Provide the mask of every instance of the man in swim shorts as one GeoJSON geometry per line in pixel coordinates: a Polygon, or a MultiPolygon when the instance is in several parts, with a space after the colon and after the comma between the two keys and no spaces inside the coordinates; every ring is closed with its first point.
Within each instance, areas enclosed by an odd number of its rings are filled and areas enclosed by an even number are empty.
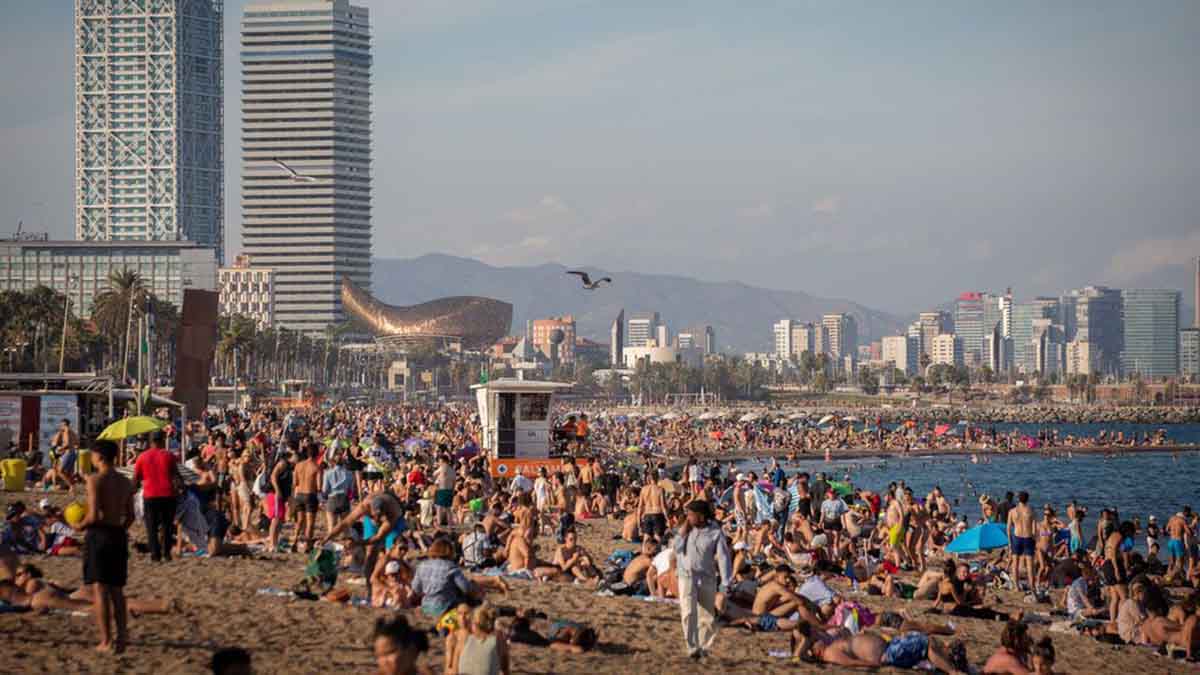
{"type": "Polygon", "coordinates": [[[1010,573],[1013,585],[1019,585],[1021,567],[1025,568],[1031,593],[1036,591],[1033,569],[1033,557],[1035,553],[1034,534],[1034,518],[1032,509],[1028,505],[1029,493],[1023,490],[1018,496],[1018,504],[1010,509],[1007,516],[1007,532],[1010,544],[1011,562],[1010,573]]]}
{"type": "Polygon", "coordinates": [[[92,586],[96,620],[100,638],[97,651],[122,653],[128,640],[127,627],[128,614],[124,590],[128,575],[128,530],[134,519],[133,498],[134,490],[130,481],[114,470],[113,465],[119,449],[113,441],[99,441],[93,453],[98,467],[98,472],[87,477],[87,514],[79,526],[85,533],[85,550],[83,570],[83,582],[92,586]],[[115,624],[115,641],[111,625],[115,624]]]}
{"type": "Polygon", "coordinates": [[[1168,536],[1167,549],[1170,559],[1170,563],[1165,578],[1181,578],[1185,570],[1188,557],[1185,541],[1188,526],[1183,514],[1179,511],[1167,522],[1166,531],[1168,536]]]}

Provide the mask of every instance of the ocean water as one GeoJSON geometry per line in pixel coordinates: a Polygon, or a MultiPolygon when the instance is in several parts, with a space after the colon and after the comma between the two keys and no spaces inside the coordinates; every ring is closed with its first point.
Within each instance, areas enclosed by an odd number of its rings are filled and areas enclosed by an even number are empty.
{"type": "MultiPolygon", "coordinates": [[[[1160,526],[1185,505],[1200,509],[1200,452],[1163,452],[1139,452],[1107,457],[1097,454],[1076,454],[1071,457],[1044,457],[1035,454],[991,455],[989,463],[971,464],[969,455],[914,456],[903,458],[823,461],[815,458],[782,463],[789,476],[801,471],[822,472],[838,480],[848,479],[857,487],[882,492],[891,481],[902,480],[922,499],[936,484],[950,500],[956,514],[966,515],[972,525],[982,514],[978,499],[983,493],[1002,500],[1006,491],[1029,491],[1031,504],[1040,518],[1042,505],[1051,504],[1065,523],[1067,505],[1071,500],[1086,507],[1085,532],[1091,538],[1101,508],[1116,508],[1123,520],[1139,517],[1144,528],[1150,514],[1157,516],[1160,526]]],[[[770,463],[757,459],[739,461],[738,470],[762,472],[770,463]]],[[[1144,537],[1139,537],[1138,548],[1144,550],[1144,537]]]]}
{"type": "Polygon", "coordinates": [[[1110,437],[1119,432],[1124,433],[1127,439],[1136,433],[1139,438],[1146,434],[1152,434],[1163,429],[1169,442],[1181,444],[1200,444],[1200,424],[1167,424],[1163,425],[1145,424],[1040,424],[1018,423],[997,423],[995,424],[973,424],[971,426],[989,431],[994,427],[998,434],[1008,434],[1012,429],[1029,436],[1037,436],[1039,431],[1057,431],[1061,439],[1071,434],[1077,438],[1084,437],[1094,438],[1102,431],[1107,431],[1110,437]]]}

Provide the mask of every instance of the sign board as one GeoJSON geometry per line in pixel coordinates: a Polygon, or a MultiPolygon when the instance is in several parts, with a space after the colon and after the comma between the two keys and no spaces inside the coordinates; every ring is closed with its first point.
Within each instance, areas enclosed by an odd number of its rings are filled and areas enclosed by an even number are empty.
{"type": "Polygon", "coordinates": [[[67,419],[72,430],[78,435],[80,431],[78,401],[76,395],[45,395],[40,397],[39,432],[39,447],[42,452],[43,460],[49,466],[51,441],[56,433],[62,420],[67,419]]]}
{"type": "Polygon", "coordinates": [[[550,474],[560,469],[563,463],[561,459],[492,459],[490,463],[490,472],[493,477],[502,478],[511,478],[520,473],[532,478],[536,477],[539,469],[545,467],[550,474]]]}
{"type": "Polygon", "coordinates": [[[20,396],[0,396],[0,451],[7,451],[10,442],[17,442],[21,433],[21,417],[22,401],[20,396]]]}

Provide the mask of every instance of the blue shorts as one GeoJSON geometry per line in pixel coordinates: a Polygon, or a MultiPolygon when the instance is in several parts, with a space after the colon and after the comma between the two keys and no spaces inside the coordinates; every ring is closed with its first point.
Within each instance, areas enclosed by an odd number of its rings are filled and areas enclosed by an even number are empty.
{"type": "Polygon", "coordinates": [[[1014,536],[1012,539],[1012,554],[1016,556],[1033,556],[1035,551],[1034,539],[1031,537],[1020,537],[1014,536]]]}
{"type": "Polygon", "coordinates": [[[1186,553],[1183,541],[1179,539],[1172,539],[1174,538],[1168,540],[1167,545],[1167,550],[1170,556],[1174,558],[1186,558],[1186,553]]]}
{"type": "Polygon", "coordinates": [[[773,632],[777,630],[778,624],[778,619],[773,614],[767,613],[760,616],[758,622],[758,629],[763,632],[773,632]]]}
{"type": "Polygon", "coordinates": [[[909,632],[892,640],[888,645],[882,658],[881,665],[888,665],[903,669],[914,667],[926,658],[928,653],[929,639],[925,634],[918,632],[909,632]]]}

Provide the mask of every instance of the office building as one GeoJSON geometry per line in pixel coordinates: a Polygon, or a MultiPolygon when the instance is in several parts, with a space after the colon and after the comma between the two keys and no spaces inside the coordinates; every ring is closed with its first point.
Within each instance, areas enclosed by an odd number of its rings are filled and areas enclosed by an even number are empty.
{"type": "Polygon", "coordinates": [[[681,349],[697,348],[705,355],[716,353],[715,333],[712,327],[708,325],[696,326],[679,331],[675,338],[675,346],[681,349]]]}
{"type": "Polygon", "coordinates": [[[658,330],[661,320],[658,312],[640,312],[632,314],[628,322],[626,335],[628,347],[637,347],[646,346],[649,342],[658,340],[658,330]]]}
{"type": "Polygon", "coordinates": [[[955,333],[943,333],[933,337],[930,352],[931,363],[947,365],[956,367],[964,365],[964,353],[962,340],[955,333]]]}
{"type": "Polygon", "coordinates": [[[972,365],[979,363],[982,357],[985,327],[984,322],[986,294],[977,292],[967,292],[961,294],[956,301],[954,322],[956,335],[961,339],[965,360],[972,365]]]}
{"type": "Polygon", "coordinates": [[[1100,373],[1099,358],[1099,350],[1086,341],[1074,340],[1066,344],[1065,353],[1065,371],[1067,375],[1082,375],[1087,376],[1100,373]]]}
{"type": "Polygon", "coordinates": [[[567,315],[543,319],[533,320],[531,326],[531,345],[549,359],[553,358],[551,343],[551,337],[555,330],[562,330],[564,339],[559,343],[557,357],[560,363],[564,365],[569,365],[575,363],[576,323],[573,316],[567,315]]]}
{"type": "Polygon", "coordinates": [[[70,296],[74,313],[79,316],[90,317],[96,296],[108,289],[110,274],[128,270],[140,275],[147,289],[157,297],[181,308],[184,289],[217,290],[218,265],[214,249],[193,242],[179,241],[163,242],[141,241],[120,242],[104,241],[0,241],[0,290],[28,291],[38,286],[45,286],[70,296]]]}
{"type": "Polygon", "coordinates": [[[790,319],[782,319],[773,326],[775,341],[775,353],[780,359],[787,360],[794,358],[798,362],[804,352],[823,353],[820,349],[822,345],[820,328],[811,323],[804,323],[790,319]]]}
{"type": "Polygon", "coordinates": [[[610,352],[609,365],[614,368],[623,367],[624,361],[623,354],[624,344],[625,317],[624,310],[621,309],[610,327],[610,352]]]}
{"type": "Polygon", "coordinates": [[[1195,258],[1194,281],[1194,285],[1193,308],[1194,312],[1193,323],[1193,327],[1200,328],[1200,256],[1195,258]]]}
{"type": "Polygon", "coordinates": [[[1089,357],[1095,360],[1097,374],[1119,376],[1123,336],[1121,313],[1121,294],[1120,290],[1099,286],[1090,286],[1070,291],[1060,298],[1064,320],[1064,332],[1067,340],[1089,343],[1089,357]]]}
{"type": "Polygon", "coordinates": [[[821,322],[823,348],[825,353],[829,355],[834,363],[840,363],[845,356],[857,357],[858,338],[857,323],[853,316],[845,313],[825,314],[821,322]]]}
{"type": "Polygon", "coordinates": [[[1012,368],[1023,375],[1031,375],[1036,372],[1040,372],[1037,366],[1038,359],[1033,340],[1034,336],[1033,328],[1035,320],[1048,319],[1054,324],[1059,315],[1059,303],[1057,298],[1038,297],[1029,302],[1014,304],[1010,313],[1011,319],[1010,335],[1012,350],[1012,368]]]}
{"type": "Polygon", "coordinates": [[[662,347],[654,345],[648,346],[627,347],[623,354],[625,369],[635,369],[642,364],[660,364],[679,363],[691,367],[699,367],[702,363],[703,357],[698,348],[684,349],[677,349],[673,347],[662,347]]]}
{"type": "Polygon", "coordinates": [[[658,346],[670,346],[670,332],[668,327],[665,323],[657,325],[655,341],[658,346]]]}
{"type": "Polygon", "coordinates": [[[214,249],[220,261],[224,245],[222,0],[165,0],[143,1],[75,0],[75,235],[81,241],[193,241],[214,249]]]}
{"type": "Polygon", "coordinates": [[[1003,337],[1008,338],[1012,338],[1012,318],[1013,298],[1011,288],[1005,290],[1004,295],[998,297],[997,301],[1001,318],[1002,332],[1003,337]]]}
{"type": "Polygon", "coordinates": [[[779,358],[788,359],[794,350],[792,343],[792,327],[796,322],[791,319],[781,319],[772,326],[774,341],[774,352],[779,358]]]}
{"type": "Polygon", "coordinates": [[[1179,320],[1181,292],[1173,290],[1143,289],[1126,289],[1121,291],[1122,301],[1123,335],[1122,370],[1125,375],[1136,374],[1152,380],[1175,376],[1179,370],[1179,320]]]}
{"type": "Polygon", "coordinates": [[[1179,336],[1180,374],[1185,377],[1189,378],[1194,382],[1200,381],[1200,327],[1182,329],[1179,336]]]}
{"type": "Polygon", "coordinates": [[[368,10],[341,0],[305,0],[290,2],[257,2],[246,6],[242,21],[241,60],[243,75],[242,126],[242,182],[243,248],[258,264],[275,270],[275,319],[280,326],[319,335],[327,325],[344,320],[340,288],[343,277],[369,293],[371,264],[371,55],[368,10]]]}
{"type": "Polygon", "coordinates": [[[985,340],[983,356],[983,365],[987,367],[997,376],[1008,373],[1012,370],[1012,358],[1011,339],[1003,336],[1003,322],[996,322],[985,340]]]}
{"type": "Polygon", "coordinates": [[[951,331],[949,314],[942,311],[929,311],[919,313],[918,323],[920,324],[922,338],[921,342],[924,355],[929,355],[932,348],[932,341],[934,337],[951,331]]]}
{"type": "Polygon", "coordinates": [[[1033,370],[1047,379],[1054,375],[1063,371],[1065,352],[1065,345],[1064,334],[1060,324],[1054,323],[1054,318],[1033,319],[1031,351],[1034,359],[1033,370]]]}
{"type": "Polygon", "coordinates": [[[919,352],[916,338],[908,336],[884,336],[881,341],[881,360],[886,363],[890,363],[892,367],[901,370],[907,376],[912,376],[916,374],[919,366],[919,352]]]}
{"type": "Polygon", "coordinates": [[[274,276],[273,269],[253,266],[248,256],[237,256],[234,266],[219,269],[219,311],[222,316],[240,315],[253,319],[260,330],[271,327],[273,323],[274,293],[274,276]]]}

